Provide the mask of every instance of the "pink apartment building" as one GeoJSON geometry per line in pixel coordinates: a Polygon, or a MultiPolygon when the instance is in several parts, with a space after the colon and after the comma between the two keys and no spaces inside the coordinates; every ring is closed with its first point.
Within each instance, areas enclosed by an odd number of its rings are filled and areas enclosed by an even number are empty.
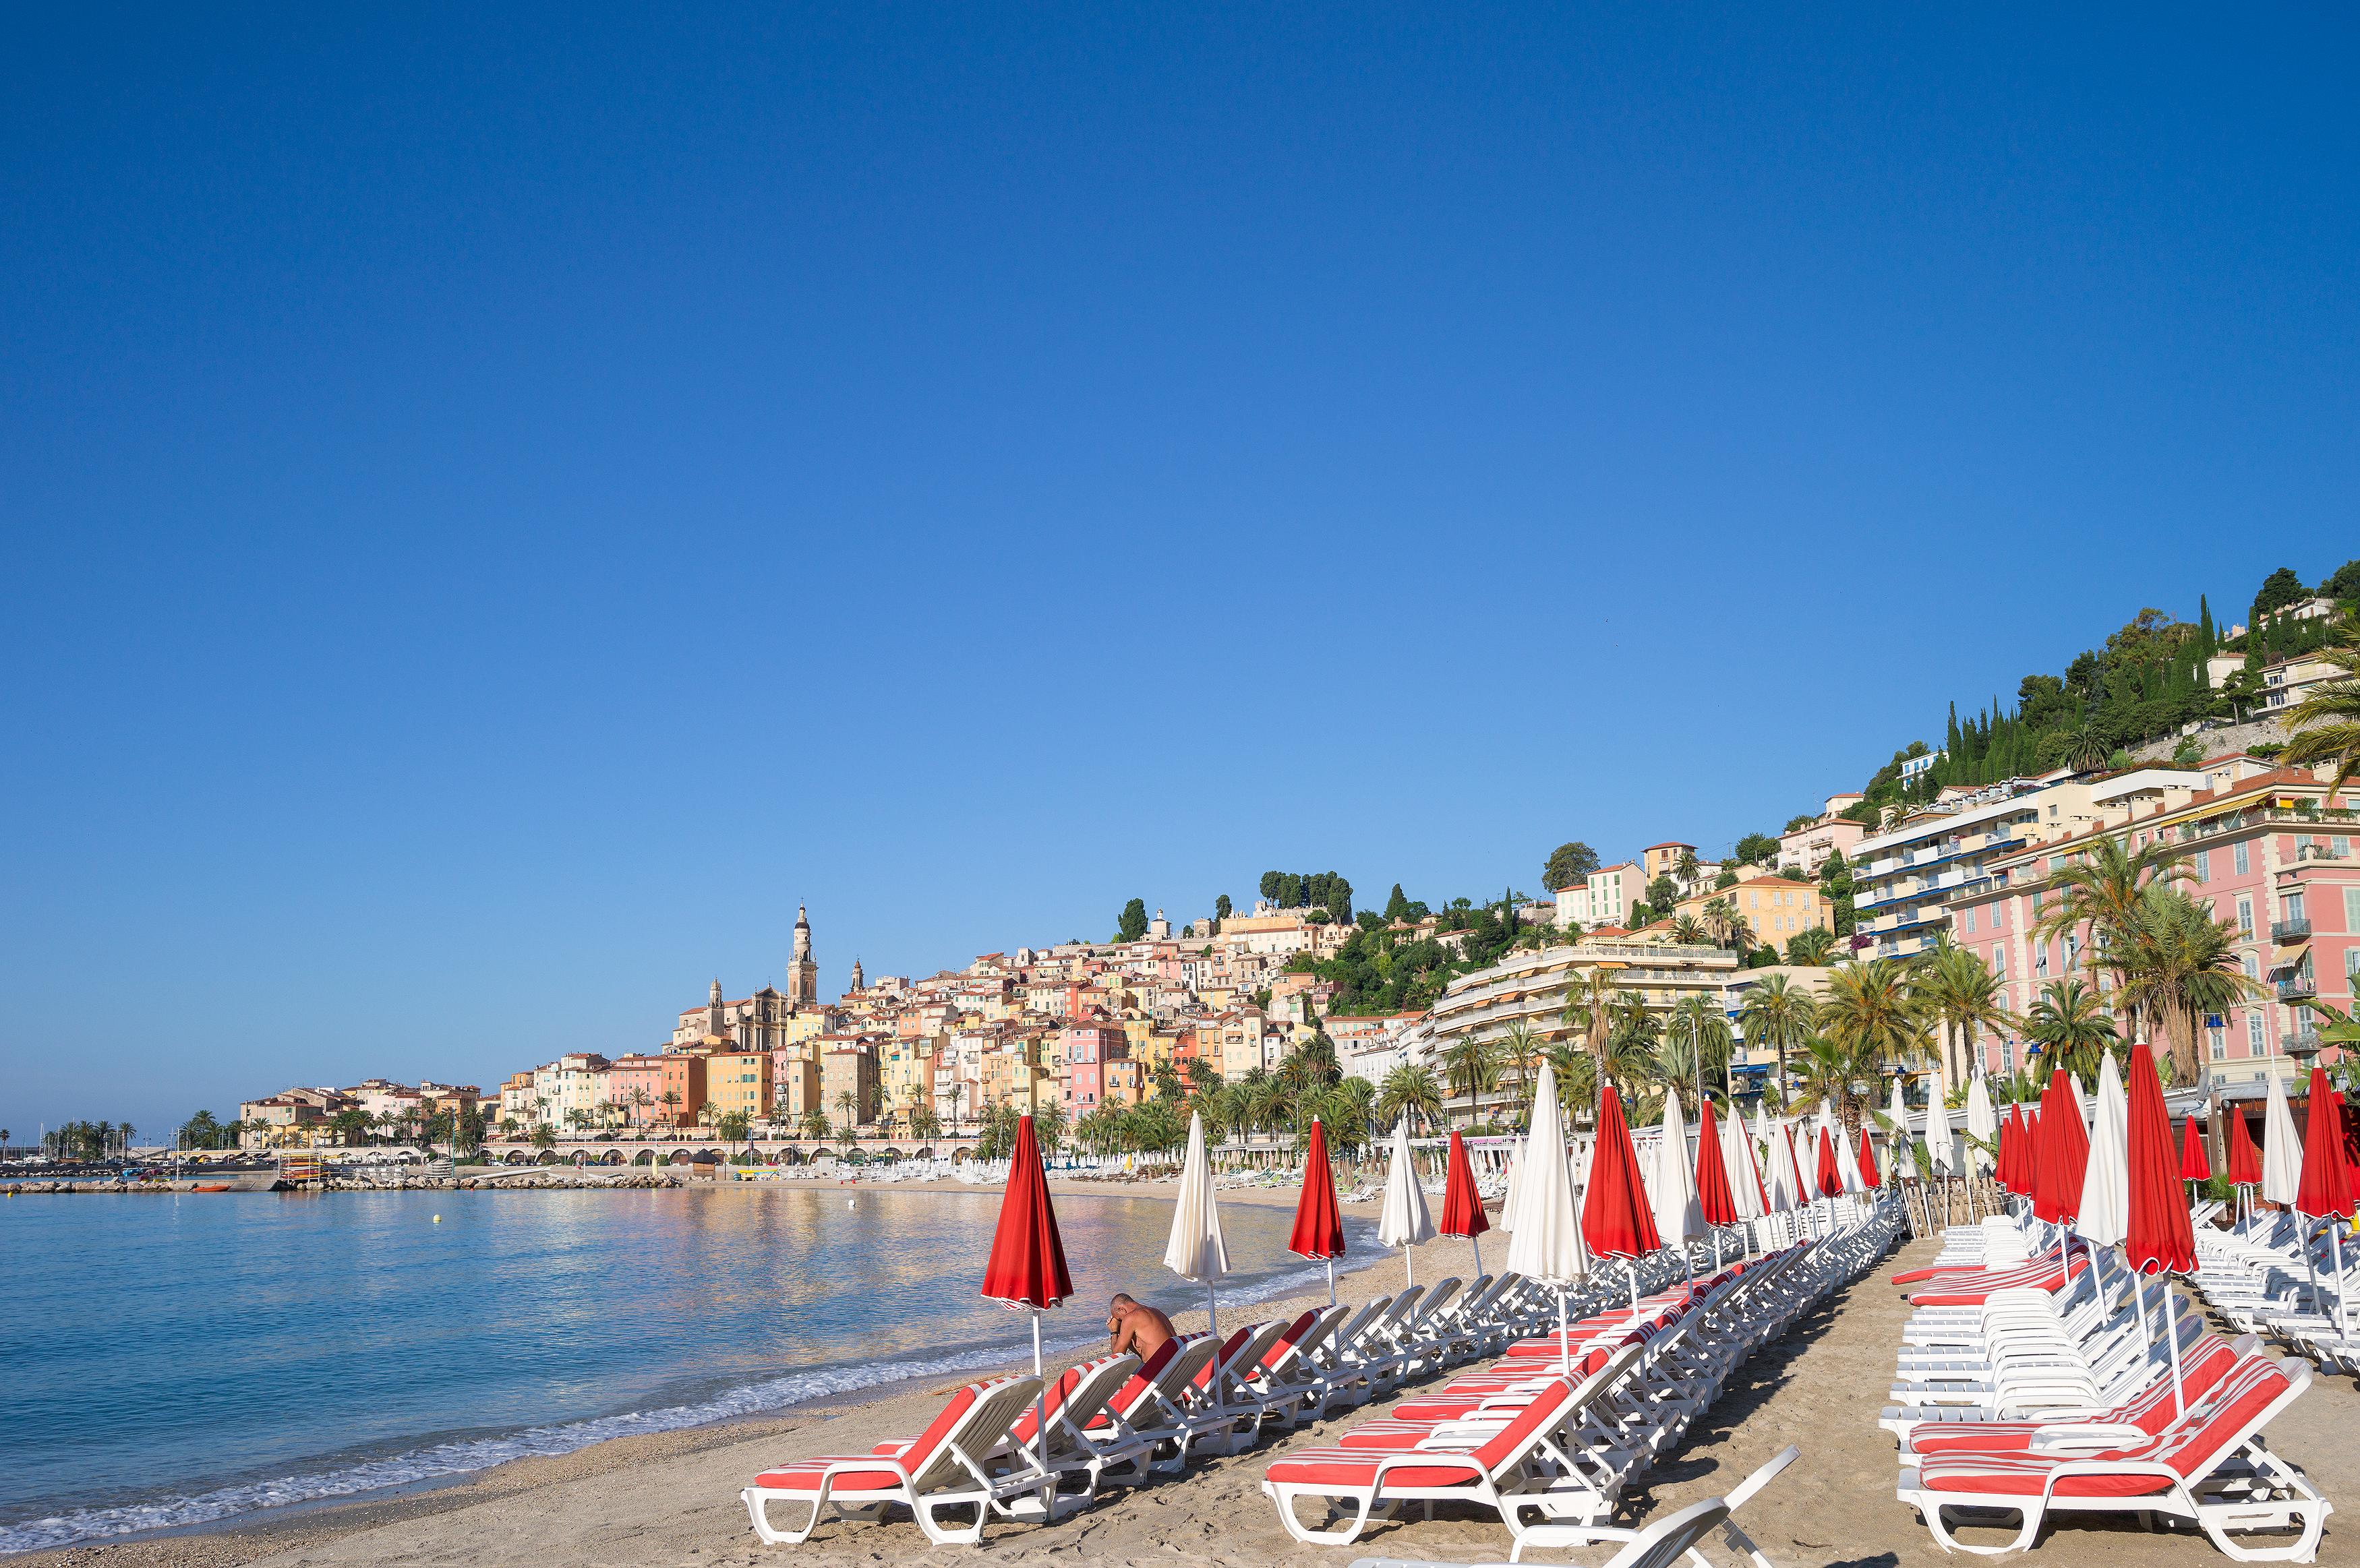
{"type": "MultiPolygon", "coordinates": [[[[2317,1015],[2297,1004],[2308,996],[2350,1010],[2360,958],[2360,863],[2353,854],[2360,831],[2360,799],[2339,797],[2335,810],[2326,807],[2326,786],[2308,771],[2281,769],[2207,790],[2159,790],[2126,801],[2096,829],[1997,856],[1948,901],[1953,940],[1983,958],[2003,984],[2007,1008],[2020,1015],[2029,1009],[2046,984],[2070,976],[2110,985],[2089,961],[2087,929],[2042,941],[2033,939],[2054,872],[2101,833],[2125,838],[2134,851],[2165,841],[2187,855],[2195,877],[2184,888],[2237,928],[2237,949],[2246,974],[2269,990],[2250,1003],[2204,1018],[2197,1047],[2216,1077],[2234,1081],[2292,1071],[2292,1054],[2318,1049],[2317,1015]]],[[[2024,1043],[2015,1036],[1987,1029],[1974,1044],[1987,1071],[2007,1072],[2023,1065],[2024,1043]]]]}
{"type": "Polygon", "coordinates": [[[1060,1074],[1060,1102],[1069,1116],[1079,1117],[1097,1108],[1108,1096],[1107,1063],[1128,1059],[1127,1035],[1119,1023],[1087,1023],[1068,1026],[1061,1031],[1060,1074]]]}

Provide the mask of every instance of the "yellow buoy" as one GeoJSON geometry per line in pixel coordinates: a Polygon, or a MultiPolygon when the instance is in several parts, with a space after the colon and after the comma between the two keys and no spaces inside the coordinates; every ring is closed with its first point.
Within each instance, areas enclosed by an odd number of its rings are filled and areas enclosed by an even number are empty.
{"type": "Polygon", "coordinates": [[[439,1224],[441,1220],[441,1216],[437,1214],[432,1216],[432,1223],[439,1224]]]}

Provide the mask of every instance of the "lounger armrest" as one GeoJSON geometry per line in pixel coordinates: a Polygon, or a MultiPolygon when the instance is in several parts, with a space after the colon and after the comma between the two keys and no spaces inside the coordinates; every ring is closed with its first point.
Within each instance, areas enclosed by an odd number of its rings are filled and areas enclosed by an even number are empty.
{"type": "Polygon", "coordinates": [[[1470,1454],[1464,1452],[1439,1452],[1422,1449],[1385,1455],[1379,1463],[1371,1479],[1372,1486],[1381,1490],[1387,1475],[1393,1469],[1410,1467],[1424,1469],[1440,1467],[1463,1468],[1470,1476],[1482,1477],[1489,1475],[1488,1468],[1470,1454]]]}
{"type": "Polygon", "coordinates": [[[2184,1487],[2186,1478],[2171,1465],[2150,1462],[2132,1461],[2083,1460],[2068,1462],[2055,1466],[2044,1480],[2042,1494],[2044,1505],[2050,1499],[2060,1480],[2083,1475],[2116,1477],[2129,1475],[2149,1476],[2169,1482],[2175,1490],[2184,1487]]]}
{"type": "Polygon", "coordinates": [[[2118,1446],[2147,1441],[2148,1434],[2141,1428],[2126,1423],[2085,1422],[2046,1425],[2029,1440],[2029,1450],[2036,1453],[2064,1447],[2096,1443],[2118,1446]]]}

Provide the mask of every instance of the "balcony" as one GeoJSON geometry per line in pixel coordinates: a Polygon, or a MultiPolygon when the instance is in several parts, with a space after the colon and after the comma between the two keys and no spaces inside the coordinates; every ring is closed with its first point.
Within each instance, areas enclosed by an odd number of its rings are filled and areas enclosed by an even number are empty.
{"type": "Polygon", "coordinates": [[[2278,999],[2284,1004],[2315,996],[2317,993],[2315,979],[2308,975],[2298,975],[2277,982],[2275,989],[2278,999]]]}
{"type": "Polygon", "coordinates": [[[2305,1029],[2290,1032],[2284,1037],[2280,1043],[2286,1052],[2292,1055],[2309,1055],[2320,1051],[2322,1043],[2316,1029],[2305,1029]]]}
{"type": "Polygon", "coordinates": [[[2332,844],[2314,842],[2299,844],[2296,853],[2296,861],[2327,861],[2337,862],[2348,860],[2352,857],[2348,850],[2338,854],[2332,844]]]}
{"type": "Polygon", "coordinates": [[[2312,933],[2312,924],[2309,919],[2295,919],[2273,922],[2270,929],[2273,942],[2281,944],[2290,944],[2307,940],[2312,933]]]}

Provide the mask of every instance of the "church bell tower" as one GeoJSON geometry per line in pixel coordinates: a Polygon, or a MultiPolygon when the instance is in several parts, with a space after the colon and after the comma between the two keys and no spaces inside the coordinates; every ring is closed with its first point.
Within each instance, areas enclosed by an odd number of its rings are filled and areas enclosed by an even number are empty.
{"type": "Polygon", "coordinates": [[[818,967],[812,955],[810,925],[805,909],[799,904],[798,916],[793,928],[792,954],[788,969],[787,997],[792,1006],[816,1005],[818,989],[818,967]]]}

